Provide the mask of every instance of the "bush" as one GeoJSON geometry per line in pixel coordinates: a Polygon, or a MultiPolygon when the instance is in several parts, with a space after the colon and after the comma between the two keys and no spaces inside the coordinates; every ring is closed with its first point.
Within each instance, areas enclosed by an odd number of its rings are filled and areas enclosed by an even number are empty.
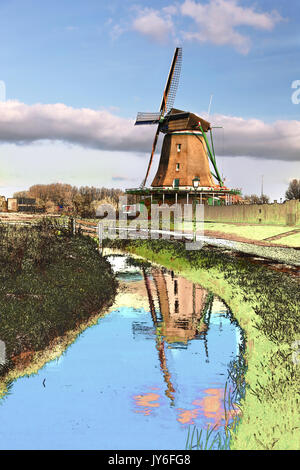
{"type": "Polygon", "coordinates": [[[44,220],[36,226],[23,227],[0,225],[0,328],[0,339],[5,342],[7,355],[10,359],[24,352],[40,350],[46,346],[56,337],[64,334],[67,330],[75,328],[80,322],[87,319],[94,313],[112,304],[116,291],[117,284],[109,263],[98,254],[94,240],[81,236],[72,237],[68,229],[51,220],[44,220]]]}

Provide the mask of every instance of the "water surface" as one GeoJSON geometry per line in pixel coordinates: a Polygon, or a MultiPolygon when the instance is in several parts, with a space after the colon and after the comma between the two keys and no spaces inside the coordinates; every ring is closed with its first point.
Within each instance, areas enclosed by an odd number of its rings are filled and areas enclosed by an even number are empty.
{"type": "Polygon", "coordinates": [[[171,272],[151,267],[132,266],[127,257],[109,257],[126,291],[119,296],[117,305],[94,326],[86,330],[66,351],[58,360],[47,363],[37,374],[19,379],[13,383],[10,394],[1,401],[0,412],[0,449],[184,449],[189,425],[205,429],[209,423],[221,431],[224,423],[223,397],[230,363],[238,358],[242,343],[242,333],[225,304],[203,288],[175,275],[171,272]]]}

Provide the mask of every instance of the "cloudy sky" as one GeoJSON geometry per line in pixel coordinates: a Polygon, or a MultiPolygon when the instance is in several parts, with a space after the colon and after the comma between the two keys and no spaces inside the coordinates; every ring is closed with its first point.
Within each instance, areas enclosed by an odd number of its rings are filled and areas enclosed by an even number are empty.
{"type": "MultiPolygon", "coordinates": [[[[36,0],[0,0],[0,194],[9,195],[37,183],[63,182],[78,185],[88,185],[127,188],[138,186],[144,176],[155,130],[152,126],[133,126],[137,111],[158,111],[164,86],[175,46],[183,46],[183,65],[175,107],[192,111],[206,118],[211,95],[213,96],[209,119],[213,125],[223,127],[215,130],[216,148],[219,166],[228,186],[242,188],[244,193],[260,193],[263,175],[265,193],[273,199],[283,197],[289,180],[300,175],[300,2],[296,0],[180,0],[161,1],[101,0],[53,0],[47,3],[36,0]]],[[[160,151],[155,155],[152,176],[156,169],[160,151]]]]}

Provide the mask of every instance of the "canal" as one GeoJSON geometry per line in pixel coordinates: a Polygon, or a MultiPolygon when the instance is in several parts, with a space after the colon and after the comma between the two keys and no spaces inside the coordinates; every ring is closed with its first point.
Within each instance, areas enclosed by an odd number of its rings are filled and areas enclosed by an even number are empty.
{"type": "Polygon", "coordinates": [[[36,374],[21,378],[12,383],[9,393],[0,401],[0,449],[184,449],[189,427],[206,430],[207,426],[214,427],[214,433],[224,433],[225,418],[234,410],[224,411],[224,390],[234,388],[231,370],[237,362],[243,351],[243,334],[227,306],[217,297],[203,288],[162,268],[140,263],[128,256],[112,255],[108,258],[120,282],[120,291],[110,312],[100,318],[96,325],[87,329],[57,360],[49,362],[36,374]]]}

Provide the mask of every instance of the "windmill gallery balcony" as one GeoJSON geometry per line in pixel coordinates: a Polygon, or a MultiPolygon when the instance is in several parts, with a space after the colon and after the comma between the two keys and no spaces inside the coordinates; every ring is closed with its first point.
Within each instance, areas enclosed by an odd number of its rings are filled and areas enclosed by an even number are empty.
{"type": "Polygon", "coordinates": [[[240,199],[240,191],[237,189],[229,189],[225,187],[220,188],[216,187],[206,187],[180,186],[176,187],[172,186],[165,186],[161,187],[137,188],[126,189],[126,194],[134,195],[136,196],[135,203],[145,201],[146,205],[153,203],[164,204],[164,203],[171,204],[177,203],[182,204],[190,204],[194,201],[201,204],[216,205],[229,205],[239,203],[240,199]]]}

